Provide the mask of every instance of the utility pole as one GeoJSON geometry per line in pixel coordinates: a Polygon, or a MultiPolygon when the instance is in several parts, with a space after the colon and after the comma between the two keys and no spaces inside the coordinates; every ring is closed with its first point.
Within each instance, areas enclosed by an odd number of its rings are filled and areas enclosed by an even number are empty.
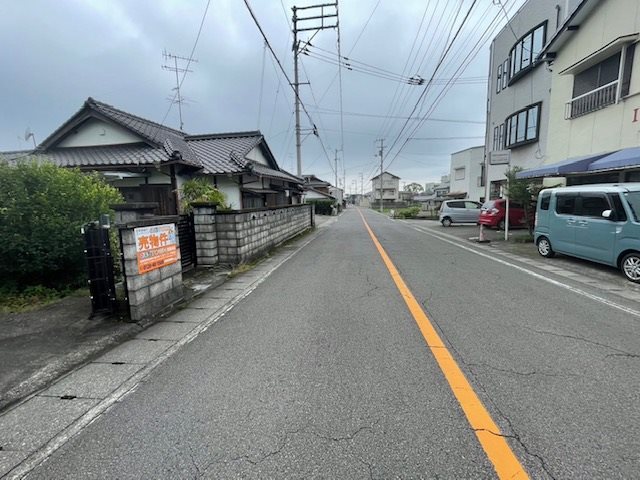
{"type": "Polygon", "coordinates": [[[380,167],[380,205],[379,209],[381,214],[383,211],[383,170],[384,148],[384,139],[379,139],[380,145],[379,144],[380,167]]]}
{"type": "MultiPolygon", "coordinates": [[[[314,35],[321,30],[333,28],[337,28],[337,1],[334,3],[329,3],[300,7],[292,6],[293,35],[294,77],[293,87],[295,94],[295,121],[297,168],[297,176],[302,176],[302,157],[301,148],[302,144],[300,120],[300,103],[299,88],[300,84],[299,80],[298,55],[310,42],[308,39],[301,48],[298,38],[298,32],[315,31],[314,35]],[[310,10],[308,17],[298,17],[298,10],[310,10]],[[330,19],[335,17],[335,22],[325,25],[325,19],[330,19]],[[304,22],[314,21],[315,26],[304,22]],[[329,13],[325,13],[325,9],[329,9],[329,13]],[[317,26],[318,20],[319,20],[321,25],[317,26]],[[299,28],[299,22],[302,22],[299,28]]],[[[337,186],[337,177],[336,179],[336,188],[337,186]]]]}
{"type": "Polygon", "coordinates": [[[360,173],[361,181],[361,196],[364,196],[364,185],[363,172],[360,173]]]}
{"type": "Polygon", "coordinates": [[[193,72],[186,67],[184,68],[178,66],[178,60],[185,61],[188,65],[191,63],[197,63],[197,59],[192,59],[172,54],[164,50],[163,55],[165,62],[173,60],[173,65],[162,65],[162,69],[175,72],[176,82],[176,87],[173,89],[177,92],[175,98],[170,99],[175,103],[177,103],[179,108],[180,130],[183,131],[182,104],[185,99],[181,96],[180,87],[179,73],[193,72]]]}
{"type": "Polygon", "coordinates": [[[338,151],[339,150],[335,149],[334,165],[335,169],[334,168],[335,180],[335,185],[337,189],[338,187],[338,155],[337,157],[338,151]]]}

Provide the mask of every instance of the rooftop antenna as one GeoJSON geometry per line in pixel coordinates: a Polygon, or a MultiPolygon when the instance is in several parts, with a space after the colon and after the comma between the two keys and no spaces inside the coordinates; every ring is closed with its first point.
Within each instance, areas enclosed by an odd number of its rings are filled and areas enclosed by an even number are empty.
{"type": "Polygon", "coordinates": [[[185,101],[184,97],[181,96],[180,87],[179,73],[193,72],[187,68],[178,67],[178,60],[189,63],[198,62],[198,59],[192,59],[172,54],[163,49],[163,55],[164,61],[170,63],[168,64],[162,65],[162,69],[175,72],[176,86],[173,90],[177,92],[171,100],[175,103],[177,103],[179,108],[180,130],[183,131],[182,105],[185,101]],[[173,65],[170,65],[171,61],[173,61],[173,65]]]}
{"type": "Polygon", "coordinates": [[[27,127],[25,130],[24,136],[24,140],[28,142],[29,138],[31,138],[33,142],[34,150],[36,147],[36,142],[34,133],[31,131],[30,127],[27,127]]]}

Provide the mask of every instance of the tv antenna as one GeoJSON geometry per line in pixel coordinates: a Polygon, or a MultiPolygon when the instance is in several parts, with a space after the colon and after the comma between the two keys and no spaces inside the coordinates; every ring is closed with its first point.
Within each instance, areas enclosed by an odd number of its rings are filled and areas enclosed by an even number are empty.
{"type": "Polygon", "coordinates": [[[198,63],[197,59],[188,58],[172,54],[163,49],[163,55],[164,61],[170,63],[168,64],[162,65],[162,69],[175,72],[176,86],[173,90],[176,92],[175,96],[171,99],[173,102],[178,104],[179,110],[180,130],[183,131],[182,104],[185,102],[185,98],[181,96],[180,87],[181,83],[179,77],[179,73],[185,74],[193,71],[185,67],[179,66],[178,61],[186,62],[187,66],[191,63],[198,63]],[[173,65],[170,65],[171,61],[173,61],[173,65]]]}

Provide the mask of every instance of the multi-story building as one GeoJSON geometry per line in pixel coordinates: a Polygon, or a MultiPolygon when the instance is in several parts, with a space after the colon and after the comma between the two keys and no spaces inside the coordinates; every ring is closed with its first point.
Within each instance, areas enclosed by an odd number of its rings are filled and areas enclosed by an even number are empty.
{"type": "Polygon", "coordinates": [[[636,51],[640,36],[640,2],[636,0],[583,0],[559,30],[547,43],[540,58],[547,61],[551,72],[551,94],[550,98],[548,147],[543,164],[519,175],[525,178],[545,178],[545,184],[572,184],[640,181],[640,52],[636,51]]]}
{"type": "Polygon", "coordinates": [[[479,201],[483,202],[485,198],[484,177],[484,146],[476,146],[451,154],[450,177],[450,194],[455,194],[457,198],[467,198],[475,201],[479,201]]]}
{"type": "Polygon", "coordinates": [[[400,190],[399,185],[400,177],[397,176],[385,171],[382,175],[377,175],[371,179],[372,185],[372,200],[376,201],[380,200],[381,182],[382,180],[382,196],[383,202],[399,202],[399,192],[400,190]]]}
{"type": "Polygon", "coordinates": [[[529,0],[515,13],[507,24],[492,41],[490,53],[490,64],[485,151],[486,178],[485,197],[496,198],[502,195],[502,188],[506,181],[505,171],[510,167],[532,168],[544,162],[548,155],[547,148],[551,71],[537,58],[547,43],[563,25],[565,20],[580,2],[579,0],[529,0]]]}

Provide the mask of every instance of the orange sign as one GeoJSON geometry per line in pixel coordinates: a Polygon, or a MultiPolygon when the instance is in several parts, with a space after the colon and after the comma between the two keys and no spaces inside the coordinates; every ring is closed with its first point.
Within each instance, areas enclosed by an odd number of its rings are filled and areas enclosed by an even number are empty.
{"type": "Polygon", "coordinates": [[[175,224],[166,224],[147,227],[142,227],[134,229],[138,267],[139,273],[143,274],[156,269],[175,263],[178,259],[175,224]]]}

